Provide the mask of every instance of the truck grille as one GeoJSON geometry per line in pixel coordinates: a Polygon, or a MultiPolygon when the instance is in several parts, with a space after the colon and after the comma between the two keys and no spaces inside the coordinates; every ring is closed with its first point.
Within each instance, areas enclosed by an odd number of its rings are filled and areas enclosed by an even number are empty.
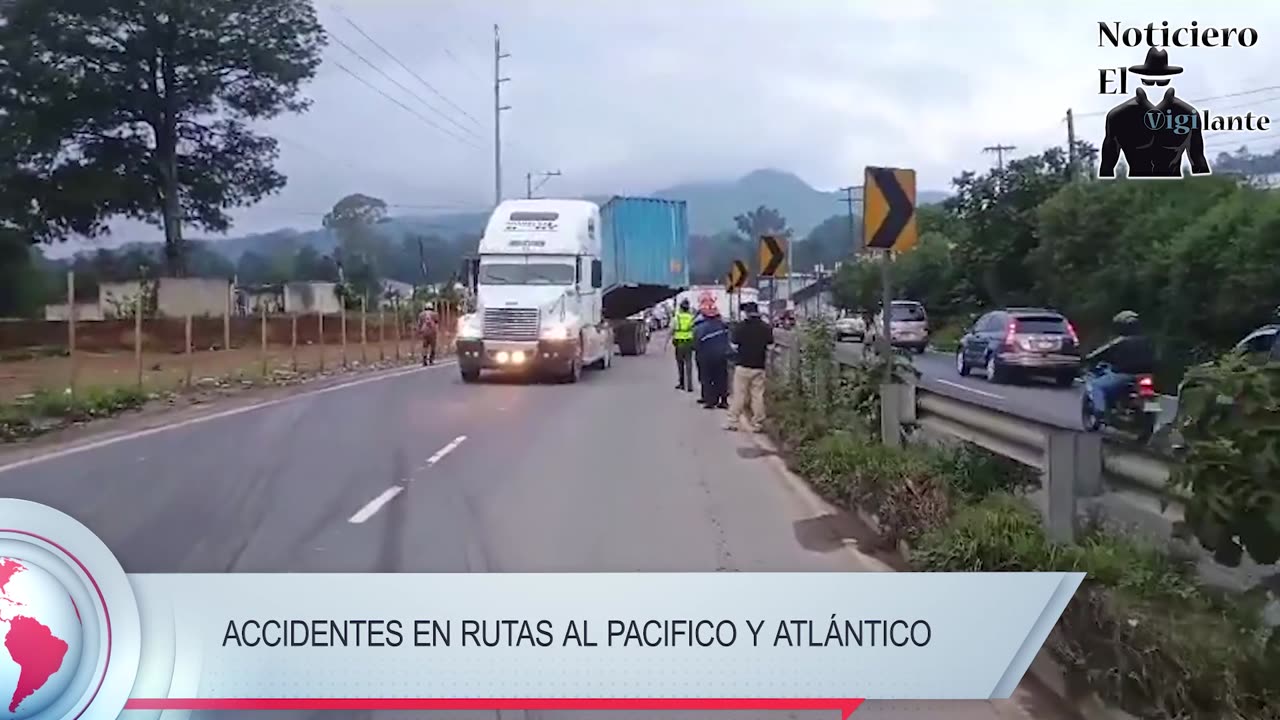
{"type": "Polygon", "coordinates": [[[483,335],[486,339],[505,340],[537,340],[539,333],[539,313],[538,309],[518,308],[497,308],[485,310],[483,316],[483,335]]]}

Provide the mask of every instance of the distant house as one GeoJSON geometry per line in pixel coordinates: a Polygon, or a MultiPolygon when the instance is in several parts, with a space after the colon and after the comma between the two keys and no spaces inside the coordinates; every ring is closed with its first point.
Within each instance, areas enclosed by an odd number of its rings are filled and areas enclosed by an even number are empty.
{"type": "Polygon", "coordinates": [[[382,282],[381,302],[384,307],[389,307],[394,304],[396,299],[405,301],[413,297],[415,286],[412,284],[390,279],[384,279],[382,282]]]}
{"type": "Polygon", "coordinates": [[[227,312],[233,289],[232,282],[226,279],[206,278],[174,278],[165,277],[147,281],[137,280],[100,283],[98,304],[103,318],[131,317],[141,295],[145,305],[153,302],[156,313],[161,317],[208,316],[220,316],[227,312]],[[154,298],[144,297],[154,292],[154,298]]]}
{"type": "Polygon", "coordinates": [[[255,314],[265,311],[269,314],[285,313],[290,314],[311,314],[315,313],[334,314],[341,312],[342,308],[336,290],[338,284],[331,282],[309,281],[300,281],[287,283],[238,288],[236,295],[237,313],[242,315],[255,314]]]}

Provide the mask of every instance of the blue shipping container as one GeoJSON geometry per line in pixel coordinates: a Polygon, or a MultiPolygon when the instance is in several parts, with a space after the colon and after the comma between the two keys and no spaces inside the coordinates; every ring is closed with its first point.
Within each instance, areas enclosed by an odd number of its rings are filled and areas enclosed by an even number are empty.
{"type": "Polygon", "coordinates": [[[654,286],[675,291],[688,285],[688,266],[689,240],[686,202],[649,198],[615,197],[601,207],[603,284],[606,293],[618,286],[654,286]]]}

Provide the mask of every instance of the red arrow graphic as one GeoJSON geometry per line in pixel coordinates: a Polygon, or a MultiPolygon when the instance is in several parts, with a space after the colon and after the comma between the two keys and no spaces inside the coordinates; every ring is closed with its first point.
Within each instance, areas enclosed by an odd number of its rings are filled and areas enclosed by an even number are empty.
{"type": "Polygon", "coordinates": [[[479,710],[541,710],[596,711],[628,710],[655,711],[697,710],[720,711],[730,710],[771,711],[822,710],[839,711],[841,720],[846,720],[862,705],[863,699],[849,698],[818,699],[814,698],[133,698],[127,702],[125,710],[227,711],[312,711],[335,710],[454,711],[479,710]]]}

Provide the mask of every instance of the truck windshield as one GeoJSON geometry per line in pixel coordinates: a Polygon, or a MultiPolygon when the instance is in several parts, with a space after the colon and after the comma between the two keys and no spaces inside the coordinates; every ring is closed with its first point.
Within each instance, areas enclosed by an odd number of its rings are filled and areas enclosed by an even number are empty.
{"type": "Polygon", "coordinates": [[[491,285],[572,285],[575,281],[576,272],[574,265],[554,263],[494,263],[481,265],[479,275],[479,283],[491,285]]]}

